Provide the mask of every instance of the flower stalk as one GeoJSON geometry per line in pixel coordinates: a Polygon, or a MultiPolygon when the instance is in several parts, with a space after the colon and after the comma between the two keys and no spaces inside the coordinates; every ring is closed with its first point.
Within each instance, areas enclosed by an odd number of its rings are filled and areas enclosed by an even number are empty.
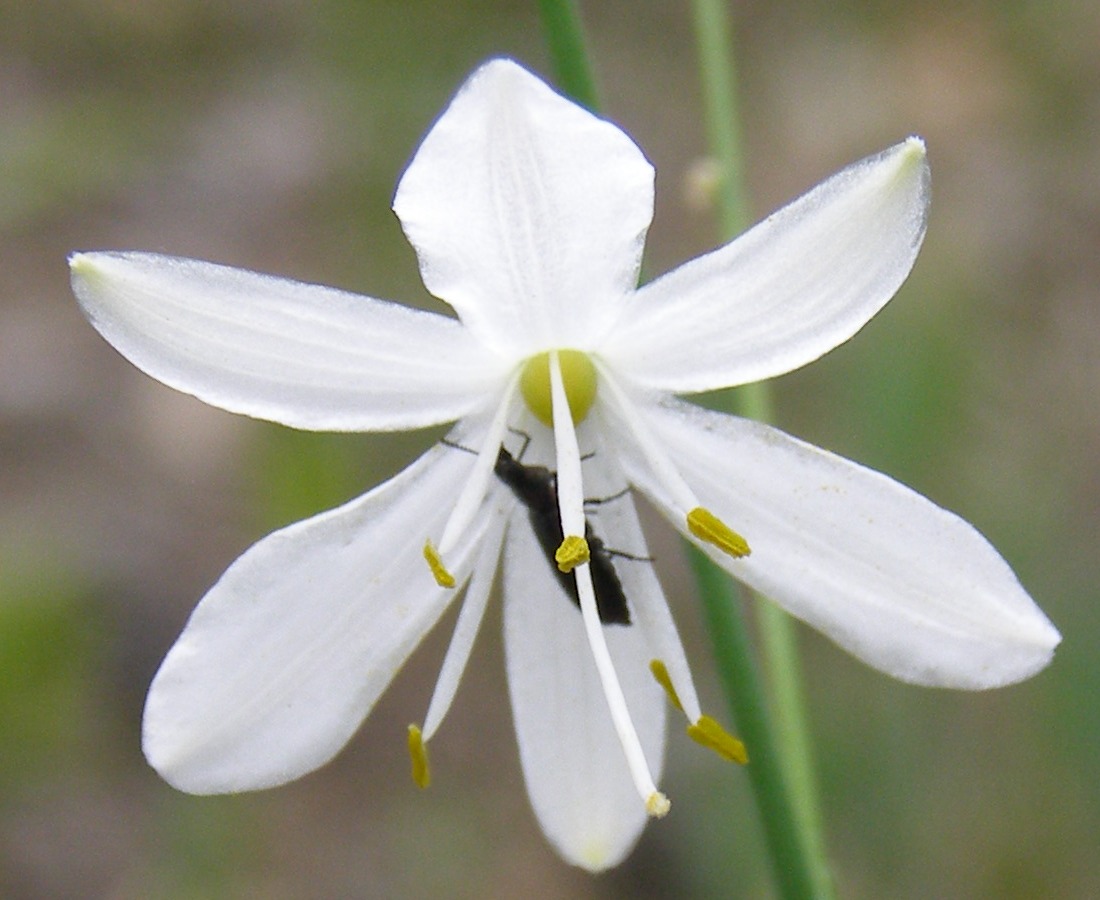
{"type": "Polygon", "coordinates": [[[815,889],[814,876],[786,785],[783,756],[779,752],[770,721],[763,686],[756,668],[751,642],[738,598],[728,577],[697,549],[689,548],[690,561],[699,586],[707,628],[715,655],[717,671],[735,720],[751,755],[750,765],[746,766],[771,858],[776,884],[781,896],[787,898],[809,898],[821,896],[815,889]]]}
{"type": "MultiPolygon", "coordinates": [[[[761,594],[745,589],[757,599],[758,625],[775,718],[775,742],[766,718],[758,723],[767,733],[756,734],[756,740],[773,743],[780,764],[773,774],[768,763],[749,770],[773,855],[777,876],[782,883],[791,864],[792,875],[784,886],[786,896],[834,897],[834,890],[826,853],[802,681],[795,622],[781,609],[761,594]]],[[[744,166],[732,29],[728,7],[720,0],[692,0],[708,146],[719,171],[716,200],[721,239],[729,241],[749,227],[750,217],[744,166]]],[[[714,640],[731,706],[742,707],[737,698],[758,679],[747,659],[742,667],[721,659],[722,653],[742,639],[744,626],[736,614],[725,614],[734,591],[729,579],[697,552],[692,552],[693,562],[713,635],[729,630],[729,641],[714,640]]],[[[718,406],[738,415],[769,423],[774,420],[769,385],[759,381],[722,394],[718,406]]],[[[743,724],[748,710],[734,709],[736,719],[748,736],[756,730],[743,724]]]]}
{"type": "Polygon", "coordinates": [[[590,110],[595,111],[599,108],[599,100],[595,77],[587,51],[583,25],[576,0],[539,0],[539,9],[556,83],[563,92],[590,110]]]}

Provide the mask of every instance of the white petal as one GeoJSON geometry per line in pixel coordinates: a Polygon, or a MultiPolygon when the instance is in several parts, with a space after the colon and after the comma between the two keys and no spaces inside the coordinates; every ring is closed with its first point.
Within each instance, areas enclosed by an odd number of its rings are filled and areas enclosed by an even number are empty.
{"type": "Polygon", "coordinates": [[[424,536],[441,521],[448,497],[472,464],[468,454],[437,446],[398,476],[347,505],[273,533],[242,555],[202,600],[154,679],[145,708],[144,747],[149,762],[176,788],[200,795],[270,787],[294,779],[326,762],[347,742],[411,651],[438,618],[455,592],[437,587],[421,554],[424,536]]]}
{"type": "Polygon", "coordinates": [[[924,234],[930,180],[922,141],[912,138],[847,168],[724,247],[688,263],[639,290],[624,319],[599,352],[619,371],[641,385],[677,393],[700,391],[746,383],[788,372],[813,360],[850,338],[892,297],[911,270],[924,234]]]}
{"type": "MultiPolygon", "coordinates": [[[[892,479],[797,440],[767,426],[671,400],[646,412],[704,505],[747,539],[752,555],[737,561],[716,552],[711,555],[732,573],[824,633],[864,661],[902,680],[926,685],[980,689],[1013,683],[1031,676],[1047,665],[1061,636],[1028,595],[1001,556],[972,526],[892,479]]],[[[630,458],[623,460],[630,478],[664,507],[660,486],[630,458]]]]}
{"type": "Polygon", "coordinates": [[[646,230],[652,217],[653,170],[634,143],[619,129],[566,100],[510,60],[495,60],[476,70],[424,140],[399,185],[393,207],[419,257],[422,276],[430,291],[453,306],[464,323],[489,345],[520,356],[552,346],[585,348],[606,327],[624,295],[634,288],[646,230]]]}
{"type": "Polygon", "coordinates": [[[372,298],[198,261],[141,253],[81,253],[70,258],[73,288],[88,319],[117,350],[150,376],[223,409],[312,430],[384,430],[417,427],[458,419],[479,405],[502,378],[501,369],[456,320],[372,298]]]}
{"type": "MultiPolygon", "coordinates": [[[[504,621],[509,688],[525,780],[532,805],[547,837],[567,861],[595,872],[610,867],[622,860],[637,841],[648,815],[632,781],[587,641],[580,612],[559,585],[524,516],[517,510],[505,542],[504,621]]],[[[647,667],[652,655],[643,633],[635,627],[612,625],[603,630],[651,772],[658,778],[663,762],[665,702],[647,667]]]]}

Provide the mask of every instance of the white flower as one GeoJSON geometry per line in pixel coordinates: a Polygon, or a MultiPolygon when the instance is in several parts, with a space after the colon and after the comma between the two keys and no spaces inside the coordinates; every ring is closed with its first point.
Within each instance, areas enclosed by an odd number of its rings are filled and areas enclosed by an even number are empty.
{"type": "MultiPolygon", "coordinates": [[[[624,858],[649,815],[662,815],[668,804],[655,785],[664,757],[665,701],[650,666],[684,711],[695,738],[734,758],[741,746],[701,712],[683,651],[647,552],[628,484],[729,571],[870,664],[907,682],[983,689],[1027,678],[1047,664],[1060,637],[996,552],[971,526],[888,478],[757,423],[689,405],[674,396],[747,383],[796,369],[853,336],[895,293],[913,264],[925,227],[928,175],[923,144],[916,137],[851,166],[730,243],[638,289],[635,285],[653,201],[653,169],[627,135],[561,97],[514,63],[498,59],[475,72],[427,136],[399,184],[394,205],[431,292],[454,307],[457,320],[361,296],[199,262],[140,253],[78,253],[71,258],[74,290],[92,324],[128,359],[158,380],[223,408],[305,429],[375,431],[457,422],[449,436],[397,476],[346,505],[267,536],[237,560],[201,602],[153,681],[145,710],[144,748],[149,761],[173,786],[200,794],[264,788],[299,777],[330,759],[354,733],[406,658],[465,585],[463,606],[422,731],[409,727],[417,780],[427,782],[426,740],[437,730],[461,677],[501,558],[509,687],[526,785],[543,829],[566,860],[598,871],[624,858]],[[593,586],[611,570],[621,582],[630,624],[601,623],[593,586]],[[561,525],[560,567],[574,572],[578,612],[539,541],[561,525]]],[[[605,579],[600,601],[617,602],[605,579]]]]}

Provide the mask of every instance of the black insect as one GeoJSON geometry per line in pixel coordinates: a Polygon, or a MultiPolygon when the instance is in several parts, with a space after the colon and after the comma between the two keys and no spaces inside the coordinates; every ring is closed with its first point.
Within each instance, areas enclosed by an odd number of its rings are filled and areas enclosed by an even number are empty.
{"type": "MultiPolygon", "coordinates": [[[[501,446],[494,468],[495,474],[507,485],[526,508],[531,525],[551,567],[559,582],[579,609],[580,603],[575,576],[561,571],[556,564],[555,555],[564,538],[559,515],[556,473],[543,466],[524,465],[501,446]]],[[[630,613],[621,583],[612,562],[612,555],[622,555],[608,549],[600,538],[594,535],[586,518],[584,536],[590,551],[589,563],[601,624],[631,625],[630,613]]]]}

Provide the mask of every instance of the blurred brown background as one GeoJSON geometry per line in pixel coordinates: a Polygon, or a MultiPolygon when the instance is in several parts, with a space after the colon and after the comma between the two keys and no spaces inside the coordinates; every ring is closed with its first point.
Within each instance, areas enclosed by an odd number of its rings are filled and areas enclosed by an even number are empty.
{"type": "MultiPolygon", "coordinates": [[[[771,896],[769,873],[745,776],[673,733],[665,788],[675,803],[622,868],[596,879],[561,864],[541,837],[523,792],[500,662],[499,616],[491,613],[451,716],[432,746],[435,784],[422,794],[409,779],[403,728],[423,716],[453,618],[424,644],[350,746],[330,766],[288,787],[239,797],[193,798],[174,792],[143,764],[139,738],[142,697],[155,668],[203,591],[245,547],[273,528],[348,499],[409,461],[434,437],[304,435],[217,411],[152,382],[116,355],[82,319],[68,289],[65,256],[74,249],[134,248],[194,256],[433,307],[389,206],[397,179],[420,137],[468,72],[487,56],[505,53],[546,74],[534,3],[445,0],[398,2],[0,1],[0,896],[15,898],[586,897],[771,896]]],[[[876,1],[754,3],[735,3],[750,184],[761,216],[846,163],[916,132],[928,141],[935,188],[929,235],[914,274],[891,306],[846,347],[775,384],[784,428],[896,476],[970,519],[995,542],[1066,637],[1052,668],[1028,684],[982,695],[908,688],[861,666],[809,631],[803,637],[829,844],[842,897],[1100,897],[1100,782],[1096,604],[1100,355],[1100,6],[1088,0],[890,4],[876,1]]],[[[688,4],[655,0],[584,3],[608,115],[624,127],[658,166],[658,197],[646,268],[656,274],[714,245],[714,222],[686,188],[704,150],[688,4]]],[[[655,532],[660,567],[709,708],[721,712],[705,638],[675,542],[655,532]]]]}

